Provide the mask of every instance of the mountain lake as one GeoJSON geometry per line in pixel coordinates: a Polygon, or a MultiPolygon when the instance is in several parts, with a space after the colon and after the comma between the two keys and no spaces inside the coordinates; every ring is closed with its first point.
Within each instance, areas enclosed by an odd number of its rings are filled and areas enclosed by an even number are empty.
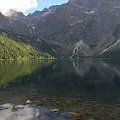
{"type": "MultiPolygon", "coordinates": [[[[7,116],[8,113],[3,109],[6,103],[9,107],[11,105],[16,106],[20,105],[26,107],[28,105],[25,101],[31,101],[28,107],[32,107],[39,110],[37,117],[29,120],[120,120],[120,61],[113,59],[60,59],[56,60],[28,61],[0,61],[0,105],[1,103],[0,110],[0,120],[19,120],[12,115],[7,116]]],[[[22,112],[16,112],[17,116],[22,112]]],[[[25,119],[18,119],[23,120],[25,119]]]]}

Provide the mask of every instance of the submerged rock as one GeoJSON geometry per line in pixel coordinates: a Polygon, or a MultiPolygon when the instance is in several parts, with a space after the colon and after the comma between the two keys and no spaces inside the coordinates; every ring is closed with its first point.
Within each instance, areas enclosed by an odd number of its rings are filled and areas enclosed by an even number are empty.
{"type": "Polygon", "coordinates": [[[31,104],[33,102],[31,100],[27,100],[26,103],[27,104],[31,104]]]}
{"type": "Polygon", "coordinates": [[[47,108],[34,105],[26,104],[28,105],[17,105],[15,106],[11,104],[3,104],[5,105],[0,105],[0,120],[72,120],[71,115],[68,113],[63,113],[58,111],[56,112],[51,112],[51,110],[47,108]]]}
{"type": "Polygon", "coordinates": [[[52,109],[51,112],[59,112],[59,110],[57,109],[52,109]]]}

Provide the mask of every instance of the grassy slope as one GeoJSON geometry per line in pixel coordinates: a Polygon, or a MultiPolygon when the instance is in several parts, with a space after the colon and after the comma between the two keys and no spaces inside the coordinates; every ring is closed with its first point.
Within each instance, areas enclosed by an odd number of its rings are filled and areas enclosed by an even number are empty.
{"type": "Polygon", "coordinates": [[[39,52],[32,47],[32,46],[24,44],[25,43],[17,42],[5,36],[1,35],[0,36],[0,59],[12,59],[10,60],[15,59],[52,59],[52,55],[51,57],[50,55],[45,53],[39,52]]]}

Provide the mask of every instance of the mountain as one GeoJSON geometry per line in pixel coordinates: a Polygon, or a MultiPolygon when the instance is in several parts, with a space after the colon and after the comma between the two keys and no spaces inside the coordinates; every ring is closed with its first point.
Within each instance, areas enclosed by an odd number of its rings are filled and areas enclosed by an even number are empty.
{"type": "Polygon", "coordinates": [[[52,57],[48,54],[44,54],[46,53],[39,52],[32,47],[32,46],[24,44],[25,43],[17,42],[5,36],[1,35],[0,36],[0,60],[4,59],[8,59],[12,60],[16,59],[20,60],[18,59],[22,60],[33,59],[52,59],[52,57]]]}
{"type": "Polygon", "coordinates": [[[0,14],[0,28],[4,30],[8,30],[16,33],[16,32],[20,34],[26,35],[30,35],[30,29],[28,25],[24,22],[21,20],[26,19],[26,18],[19,16],[19,13],[18,15],[16,10],[16,13],[14,10],[14,15],[12,10],[9,11],[9,12],[4,15],[1,13],[0,14]]]}
{"type": "MultiPolygon", "coordinates": [[[[0,29],[6,30],[8,31],[12,31],[13,33],[23,35],[27,37],[28,36],[35,38],[31,40],[30,44],[36,46],[37,48],[38,49],[51,54],[58,57],[99,57],[103,56],[108,57],[112,57],[114,52],[114,56],[118,57],[120,52],[119,46],[120,32],[120,1],[118,0],[69,0],[69,2],[62,5],[49,7],[50,8],[46,8],[42,11],[37,11],[33,13],[26,16],[25,16],[20,12],[16,11],[11,11],[12,15],[6,16],[0,14],[0,29]]],[[[27,42],[23,40],[22,40],[22,42],[27,42]]]]}

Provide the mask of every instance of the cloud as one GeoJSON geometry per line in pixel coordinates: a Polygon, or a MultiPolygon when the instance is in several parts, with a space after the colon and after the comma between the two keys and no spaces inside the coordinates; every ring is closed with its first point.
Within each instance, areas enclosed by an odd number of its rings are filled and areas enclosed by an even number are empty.
{"type": "Polygon", "coordinates": [[[37,6],[38,4],[37,0],[0,0],[0,11],[3,13],[7,12],[9,9],[12,9],[23,12],[24,13],[28,10],[32,8],[38,7],[37,6]]]}

